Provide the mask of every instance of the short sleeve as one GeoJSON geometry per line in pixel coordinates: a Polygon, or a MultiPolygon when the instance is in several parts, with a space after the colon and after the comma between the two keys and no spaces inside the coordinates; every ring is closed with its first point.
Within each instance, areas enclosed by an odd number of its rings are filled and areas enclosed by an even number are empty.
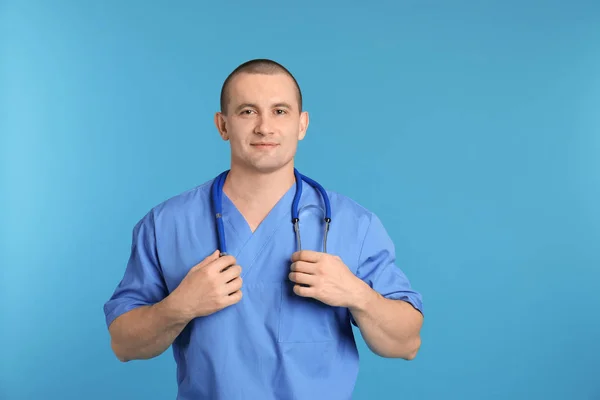
{"type": "MultiPolygon", "coordinates": [[[[421,294],[413,289],[406,275],[396,264],[395,246],[377,215],[372,214],[370,222],[363,242],[358,261],[357,276],[372,288],[386,298],[405,301],[412,305],[419,312],[423,313],[422,298],[421,294]]],[[[357,324],[351,316],[351,322],[355,325],[357,324]]]]}
{"type": "Polygon", "coordinates": [[[111,297],[104,305],[105,320],[108,327],[119,316],[138,307],[157,303],[167,296],[167,291],[162,274],[157,253],[154,219],[152,213],[147,213],[135,226],[133,230],[131,250],[128,262],[123,277],[111,297]]]}

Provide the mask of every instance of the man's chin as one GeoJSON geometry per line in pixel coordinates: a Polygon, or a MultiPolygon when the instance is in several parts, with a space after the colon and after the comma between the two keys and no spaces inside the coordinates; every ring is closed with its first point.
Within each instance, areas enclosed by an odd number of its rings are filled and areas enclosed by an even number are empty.
{"type": "Polygon", "coordinates": [[[261,174],[269,174],[274,173],[283,169],[288,168],[291,164],[291,162],[273,162],[275,161],[268,162],[264,162],[265,160],[261,160],[262,162],[257,162],[253,163],[248,167],[261,174]]]}

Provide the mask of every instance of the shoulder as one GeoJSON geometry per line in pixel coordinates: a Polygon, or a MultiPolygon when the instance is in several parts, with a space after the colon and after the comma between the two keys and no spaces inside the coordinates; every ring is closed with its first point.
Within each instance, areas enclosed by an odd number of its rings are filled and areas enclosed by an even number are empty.
{"type": "Polygon", "coordinates": [[[346,230],[350,230],[359,240],[362,243],[370,238],[377,241],[390,241],[388,231],[382,220],[377,213],[350,197],[341,193],[331,190],[325,189],[330,199],[332,218],[332,224],[334,221],[346,230]]]}
{"type": "Polygon", "coordinates": [[[332,207],[332,218],[335,216],[344,218],[351,217],[358,219],[363,219],[370,220],[374,215],[374,213],[363,205],[348,196],[332,190],[325,190],[328,196],[332,207]]]}
{"type": "Polygon", "coordinates": [[[359,266],[363,264],[368,257],[378,252],[394,253],[394,245],[385,228],[376,213],[354,199],[348,196],[335,191],[326,190],[330,200],[332,217],[330,231],[334,238],[331,243],[338,243],[339,248],[335,248],[336,252],[340,254],[352,271],[357,273],[359,266]]]}
{"type": "Polygon", "coordinates": [[[332,222],[340,225],[350,232],[354,232],[361,241],[364,240],[367,233],[373,224],[379,225],[380,221],[375,213],[362,204],[348,196],[338,192],[330,190],[326,190],[331,206],[332,222]]]}
{"type": "Polygon", "coordinates": [[[159,223],[176,219],[186,218],[199,212],[206,212],[210,206],[210,189],[214,178],[194,187],[167,198],[149,209],[143,217],[138,221],[137,225],[149,223],[155,225],[159,223]]]}
{"type": "Polygon", "coordinates": [[[153,207],[152,211],[157,214],[162,214],[167,213],[178,212],[192,208],[202,207],[210,198],[210,190],[213,179],[171,197],[153,207]]]}

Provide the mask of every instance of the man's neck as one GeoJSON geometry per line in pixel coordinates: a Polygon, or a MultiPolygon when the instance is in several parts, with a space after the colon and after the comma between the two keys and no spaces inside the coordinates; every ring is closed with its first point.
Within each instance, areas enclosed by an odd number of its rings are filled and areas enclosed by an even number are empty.
{"type": "Polygon", "coordinates": [[[294,168],[292,163],[290,165],[270,173],[261,173],[240,168],[232,165],[231,169],[226,178],[223,189],[224,193],[228,196],[245,218],[253,232],[275,205],[295,183],[294,168]]]}

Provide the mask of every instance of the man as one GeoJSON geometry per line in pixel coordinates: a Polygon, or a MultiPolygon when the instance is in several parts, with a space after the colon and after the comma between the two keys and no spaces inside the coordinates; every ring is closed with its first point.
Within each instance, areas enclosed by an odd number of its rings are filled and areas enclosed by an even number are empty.
{"type": "Polygon", "coordinates": [[[294,77],[281,64],[268,60],[252,60],[236,68],[224,83],[221,94],[221,111],[215,114],[215,124],[223,140],[230,141],[231,169],[210,181],[153,207],[135,226],[130,258],[123,278],[104,310],[112,341],[112,349],[121,361],[155,358],[171,345],[177,365],[178,399],[350,399],[358,372],[358,356],[351,323],[358,327],[371,351],[383,357],[413,359],[419,349],[422,320],[421,295],[412,289],[407,278],[395,264],[394,246],[377,216],[342,195],[324,190],[297,172],[293,164],[298,142],[304,138],[310,118],[302,108],[302,94],[294,77]]]}

